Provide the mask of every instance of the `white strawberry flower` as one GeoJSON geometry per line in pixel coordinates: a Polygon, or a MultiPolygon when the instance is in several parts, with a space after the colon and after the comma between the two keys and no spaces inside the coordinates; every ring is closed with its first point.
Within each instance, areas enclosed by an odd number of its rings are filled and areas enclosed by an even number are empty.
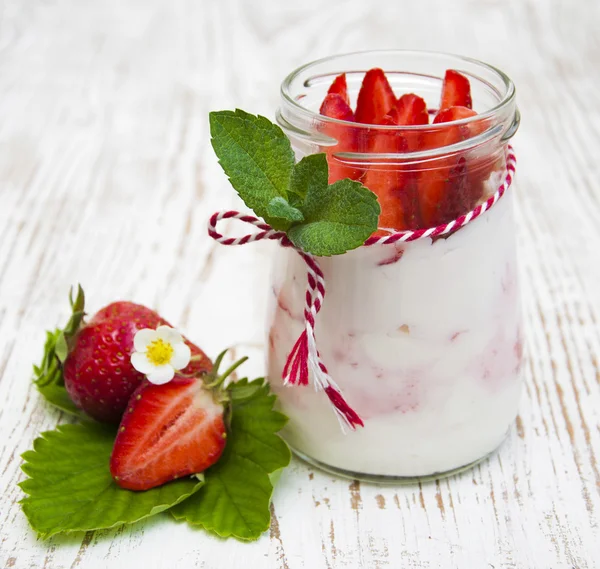
{"type": "Polygon", "coordinates": [[[153,384],[160,385],[167,383],[173,379],[176,371],[183,369],[189,364],[191,356],[190,348],[185,343],[181,335],[177,330],[163,325],[155,329],[142,329],[137,332],[134,338],[134,352],[131,356],[131,363],[136,370],[146,375],[147,379],[153,384]]]}

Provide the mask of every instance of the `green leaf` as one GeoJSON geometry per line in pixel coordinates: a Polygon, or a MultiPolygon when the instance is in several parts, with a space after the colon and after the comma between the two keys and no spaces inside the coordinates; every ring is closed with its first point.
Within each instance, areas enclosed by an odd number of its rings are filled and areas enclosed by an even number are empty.
{"type": "Polygon", "coordinates": [[[77,417],[82,420],[87,421],[91,419],[75,406],[68,394],[64,386],[55,383],[51,383],[44,386],[38,386],[38,390],[44,397],[46,401],[62,411],[77,417]]]}
{"type": "Polygon", "coordinates": [[[325,153],[320,153],[303,157],[296,165],[292,173],[289,191],[289,200],[292,205],[296,207],[301,207],[309,193],[316,190],[324,190],[328,184],[328,167],[325,153]]]}
{"type": "Polygon", "coordinates": [[[304,221],[304,217],[301,211],[287,202],[283,197],[275,197],[269,204],[267,210],[269,217],[273,217],[288,221],[291,223],[304,221]]]}
{"type": "Polygon", "coordinates": [[[67,357],[68,353],[68,347],[64,332],[60,331],[56,338],[55,349],[56,358],[57,357],[61,364],[63,364],[67,357]]]}
{"type": "Polygon", "coordinates": [[[67,359],[69,343],[79,330],[84,316],[84,307],[85,299],[83,289],[78,285],[76,297],[73,299],[73,290],[70,291],[69,298],[71,309],[71,314],[69,320],[63,329],[57,329],[52,332],[47,331],[42,360],[38,366],[33,365],[34,373],[33,380],[39,391],[47,401],[64,411],[82,418],[86,418],[83,414],[71,401],[65,389],[62,368],[62,363],[67,359]]]}
{"type": "Polygon", "coordinates": [[[287,418],[272,408],[276,397],[269,394],[269,386],[261,379],[249,383],[243,380],[231,385],[232,403],[231,427],[227,444],[219,462],[205,472],[205,486],[194,496],[170,510],[174,517],[213,532],[222,537],[232,536],[244,540],[257,540],[270,524],[270,502],[273,486],[270,476],[274,473],[288,465],[291,457],[289,449],[285,443],[276,433],[285,425],[287,418]]]}
{"type": "Polygon", "coordinates": [[[294,155],[289,141],[281,129],[262,116],[255,116],[238,109],[234,112],[230,111],[211,112],[209,116],[212,146],[224,171],[229,178],[232,185],[249,208],[276,229],[286,229],[289,224],[268,215],[268,207],[271,201],[278,196],[287,199],[290,179],[294,165],[294,155]]]}
{"type": "Polygon", "coordinates": [[[144,492],[136,492],[120,489],[113,480],[108,468],[116,430],[102,425],[89,423],[77,425],[61,425],[56,430],[46,432],[34,441],[34,450],[23,453],[24,464],[21,469],[30,477],[19,484],[27,496],[21,502],[23,510],[31,525],[42,537],[46,538],[58,533],[104,529],[135,522],[163,511],[183,501],[202,487],[203,482],[195,478],[181,479],[144,492]]]}
{"type": "Polygon", "coordinates": [[[358,247],[377,229],[380,207],[374,193],[355,181],[344,179],[326,187],[310,185],[305,201],[301,208],[306,222],[291,227],[288,232],[288,237],[295,246],[309,253],[319,256],[327,256],[339,254],[358,247]]]}

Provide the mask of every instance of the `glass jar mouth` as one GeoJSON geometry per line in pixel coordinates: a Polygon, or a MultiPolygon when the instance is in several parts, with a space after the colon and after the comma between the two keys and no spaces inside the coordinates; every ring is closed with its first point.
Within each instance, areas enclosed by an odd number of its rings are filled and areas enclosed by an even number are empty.
{"type": "MultiPolygon", "coordinates": [[[[440,52],[413,50],[375,50],[352,52],[325,57],[305,64],[291,72],[282,82],[280,90],[281,96],[292,115],[299,118],[301,122],[337,125],[365,132],[375,128],[379,131],[400,131],[417,133],[422,132],[435,133],[453,126],[459,127],[477,122],[491,121],[510,112],[510,124],[497,124],[466,140],[444,147],[444,152],[458,152],[478,146],[498,136],[502,142],[507,142],[517,131],[520,121],[520,115],[515,103],[516,93],[515,85],[507,75],[496,67],[473,58],[440,52]],[[375,60],[393,57],[404,58],[428,58],[432,60],[443,60],[450,64],[447,68],[456,68],[464,73],[462,67],[478,69],[496,79],[495,86],[488,81],[484,81],[497,98],[496,104],[472,117],[442,123],[422,125],[378,125],[353,122],[324,116],[302,104],[302,98],[295,97],[292,92],[292,86],[302,76],[306,76],[301,84],[308,89],[316,83],[330,82],[338,73],[355,74],[363,74],[369,69],[343,69],[343,61],[352,58],[358,58],[367,56],[375,60]],[[311,74],[311,70],[326,66],[333,68],[338,60],[341,64],[337,70],[311,74]]],[[[277,120],[284,129],[292,131],[296,137],[311,139],[322,146],[335,146],[338,142],[324,133],[305,132],[286,117],[284,112],[278,111],[277,120]]],[[[440,155],[440,148],[406,153],[400,155],[421,159],[440,155]]],[[[373,153],[354,153],[339,153],[339,157],[358,161],[373,161],[373,153]]],[[[383,68],[387,75],[399,74],[418,75],[431,79],[442,79],[436,76],[407,71],[383,68]]],[[[393,159],[400,154],[381,154],[376,157],[382,160],[393,159]]],[[[466,72],[467,76],[481,80],[481,78],[466,72]]]]}

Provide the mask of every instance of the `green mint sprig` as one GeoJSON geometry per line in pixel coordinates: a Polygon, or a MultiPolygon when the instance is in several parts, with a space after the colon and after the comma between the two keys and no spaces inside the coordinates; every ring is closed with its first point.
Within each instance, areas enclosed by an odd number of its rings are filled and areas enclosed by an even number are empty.
{"type": "Polygon", "coordinates": [[[245,204],[275,229],[285,231],[293,244],[307,253],[319,256],[337,255],[358,247],[377,229],[380,207],[375,194],[358,182],[348,179],[341,180],[329,185],[327,160],[324,153],[306,156],[296,164],[291,144],[281,129],[262,116],[255,116],[238,109],[234,111],[210,112],[211,142],[220,164],[245,204]]]}

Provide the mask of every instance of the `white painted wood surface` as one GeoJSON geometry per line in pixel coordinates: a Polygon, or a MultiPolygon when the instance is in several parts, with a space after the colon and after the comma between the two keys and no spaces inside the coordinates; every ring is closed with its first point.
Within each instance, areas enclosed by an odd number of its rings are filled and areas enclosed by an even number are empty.
{"type": "Polygon", "coordinates": [[[110,567],[299,568],[591,568],[600,566],[600,328],[600,220],[599,1],[473,0],[401,2],[241,0],[4,0],[0,7],[0,566],[31,568],[110,567]],[[275,491],[272,528],[258,543],[225,542],[162,518],[118,530],[38,541],[19,510],[20,455],[39,433],[66,419],[42,401],[30,383],[31,362],[39,357],[44,330],[64,321],[68,286],[79,280],[86,289],[92,311],[118,296],[154,305],[213,355],[227,344],[251,356],[248,373],[263,372],[263,313],[272,243],[229,249],[217,246],[206,237],[205,220],[210,213],[236,204],[209,146],[207,111],[235,106],[273,116],[281,78],[300,63],[333,53],[380,47],[424,48],[468,54],[499,66],[516,81],[523,122],[515,144],[520,162],[518,192],[519,235],[529,358],[519,420],[500,452],[467,474],[419,487],[380,487],[332,478],[295,460],[275,491]]]}

